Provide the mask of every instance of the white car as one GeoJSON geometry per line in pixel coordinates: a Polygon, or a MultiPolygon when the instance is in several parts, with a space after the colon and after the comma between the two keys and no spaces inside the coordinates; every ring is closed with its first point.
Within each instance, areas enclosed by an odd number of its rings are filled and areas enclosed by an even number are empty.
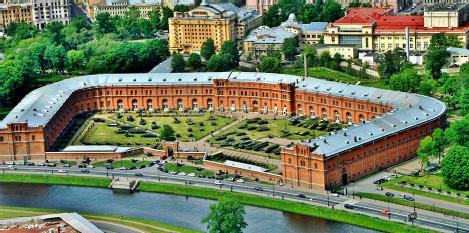
{"type": "Polygon", "coordinates": [[[94,166],[92,165],[87,165],[86,168],[94,168],[94,166]]]}
{"type": "Polygon", "coordinates": [[[245,181],[242,179],[237,179],[236,182],[240,183],[244,183],[245,181]]]}
{"type": "Polygon", "coordinates": [[[177,174],[183,176],[184,176],[188,175],[184,172],[180,172],[180,173],[177,174]]]}
{"type": "Polygon", "coordinates": [[[65,167],[68,168],[72,166],[69,164],[65,164],[61,167],[65,167]]]}
{"type": "Polygon", "coordinates": [[[127,168],[125,167],[122,167],[118,168],[118,170],[127,170],[127,168]]]}
{"type": "Polygon", "coordinates": [[[37,164],[37,166],[46,166],[46,164],[44,163],[41,163],[37,164]]]}
{"type": "Polygon", "coordinates": [[[231,182],[235,181],[234,177],[229,177],[228,176],[227,181],[233,181],[231,182]]]}
{"type": "Polygon", "coordinates": [[[194,173],[190,173],[186,175],[189,177],[194,177],[197,175],[194,173]]]}
{"type": "Polygon", "coordinates": [[[331,196],[335,197],[339,197],[339,194],[337,193],[331,193],[331,196]]]}
{"type": "Polygon", "coordinates": [[[56,171],[59,173],[67,173],[67,171],[65,170],[61,170],[63,169],[56,171]]]}
{"type": "Polygon", "coordinates": [[[175,171],[170,171],[169,174],[176,175],[178,173],[175,171]]]}
{"type": "Polygon", "coordinates": [[[13,169],[13,170],[17,168],[13,165],[8,165],[8,169],[13,169]]]}
{"type": "Polygon", "coordinates": [[[5,165],[15,165],[15,162],[13,161],[5,161],[5,165]]]}
{"type": "Polygon", "coordinates": [[[216,185],[222,185],[224,184],[220,181],[218,180],[213,183],[216,185]]]}

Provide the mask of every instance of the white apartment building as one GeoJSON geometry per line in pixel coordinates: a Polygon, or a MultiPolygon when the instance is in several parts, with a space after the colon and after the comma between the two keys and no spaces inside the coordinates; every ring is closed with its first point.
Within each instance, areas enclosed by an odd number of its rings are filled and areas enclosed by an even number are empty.
{"type": "Polygon", "coordinates": [[[70,0],[32,0],[32,7],[33,5],[32,14],[32,22],[37,28],[42,29],[48,24],[52,22],[57,21],[61,22],[64,24],[70,23],[71,19],[71,5],[70,0]]]}

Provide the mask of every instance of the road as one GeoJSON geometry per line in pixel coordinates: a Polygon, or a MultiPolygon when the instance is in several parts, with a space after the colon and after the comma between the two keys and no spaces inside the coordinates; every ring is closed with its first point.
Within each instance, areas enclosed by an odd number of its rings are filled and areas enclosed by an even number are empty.
{"type": "Polygon", "coordinates": [[[125,226],[113,223],[105,222],[101,221],[97,221],[91,220],[93,221],[89,221],[101,230],[106,233],[142,233],[141,231],[125,226]]]}
{"type": "MultiPolygon", "coordinates": [[[[379,213],[383,210],[388,209],[388,205],[383,202],[367,202],[342,196],[334,197],[329,195],[306,192],[300,192],[306,197],[299,197],[299,192],[279,186],[267,185],[256,183],[240,183],[223,181],[225,185],[215,185],[213,180],[205,178],[191,177],[167,174],[151,168],[137,171],[143,174],[143,177],[138,177],[138,179],[150,181],[160,181],[205,187],[215,188],[259,195],[267,195],[276,198],[284,198],[290,200],[323,206],[327,206],[334,209],[339,209],[381,218],[384,221],[389,218],[379,213]],[[352,210],[343,208],[345,203],[353,204],[354,208],[352,210]],[[262,191],[255,191],[256,186],[262,188],[262,191]]],[[[418,217],[412,224],[445,232],[469,232],[469,221],[465,219],[452,219],[451,217],[423,210],[418,210],[418,217]]],[[[71,168],[26,167],[18,166],[15,170],[0,166],[2,172],[41,173],[68,175],[79,175],[110,177],[135,177],[135,172],[125,171],[106,170],[101,168],[87,169],[89,173],[82,173],[81,169],[71,168]],[[66,170],[68,173],[58,173],[59,170],[66,170]]],[[[389,209],[391,213],[390,220],[406,223],[405,219],[413,210],[407,207],[393,204],[389,204],[389,209]]]]}

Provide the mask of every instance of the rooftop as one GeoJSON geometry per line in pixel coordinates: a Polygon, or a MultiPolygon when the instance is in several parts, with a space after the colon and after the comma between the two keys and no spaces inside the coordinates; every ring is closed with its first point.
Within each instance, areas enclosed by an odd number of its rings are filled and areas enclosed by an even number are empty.
{"type": "Polygon", "coordinates": [[[265,172],[269,170],[262,167],[257,166],[249,164],[237,162],[235,161],[227,160],[224,162],[224,166],[225,165],[242,169],[258,172],[265,172]]]}
{"type": "Polygon", "coordinates": [[[437,3],[433,4],[430,4],[426,6],[425,5],[424,11],[427,12],[456,12],[464,8],[469,5],[468,3],[437,3]]]}
{"type": "Polygon", "coordinates": [[[469,50],[464,48],[460,48],[451,47],[447,48],[447,52],[452,55],[469,55],[469,50]]]}
{"type": "Polygon", "coordinates": [[[275,83],[287,83],[294,84],[297,90],[303,90],[311,92],[327,94],[341,97],[391,105],[394,111],[375,118],[369,122],[344,130],[348,132],[345,137],[341,131],[322,139],[308,140],[305,144],[314,147],[316,153],[332,156],[353,146],[358,146],[366,142],[374,140],[388,134],[392,134],[416,125],[430,121],[442,115],[446,110],[446,106],[441,101],[425,96],[414,94],[334,82],[313,78],[305,78],[298,76],[282,74],[247,72],[207,72],[205,73],[153,73],[131,74],[103,74],[91,75],[68,79],[36,89],[25,96],[0,123],[0,128],[5,128],[7,124],[17,122],[26,122],[29,127],[47,126],[52,117],[70,96],[74,92],[84,88],[120,86],[151,86],[184,85],[192,86],[197,85],[213,85],[213,79],[224,79],[232,82],[275,83]]]}

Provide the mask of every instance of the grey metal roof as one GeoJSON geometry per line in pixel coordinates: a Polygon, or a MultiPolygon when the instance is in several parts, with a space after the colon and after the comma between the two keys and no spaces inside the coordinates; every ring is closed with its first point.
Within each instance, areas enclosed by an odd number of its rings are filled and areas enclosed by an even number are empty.
{"type": "Polygon", "coordinates": [[[316,148],[314,153],[332,156],[353,146],[357,146],[377,139],[385,135],[393,134],[406,129],[432,120],[442,115],[446,110],[445,104],[440,101],[430,97],[414,94],[334,82],[313,78],[304,79],[299,76],[280,74],[244,72],[208,72],[206,73],[153,73],[131,74],[105,74],[91,75],[68,79],[36,89],[24,97],[20,102],[0,123],[0,128],[5,128],[8,123],[17,122],[27,122],[29,127],[46,126],[51,118],[74,91],[82,89],[103,86],[133,86],[151,85],[155,86],[174,85],[185,85],[212,84],[214,79],[228,79],[233,82],[290,83],[294,83],[298,91],[315,92],[392,105],[394,110],[361,125],[347,128],[325,138],[319,138],[303,143],[316,148]],[[353,139],[357,135],[357,142],[353,139]],[[343,131],[347,132],[345,137],[343,131]]]}
{"type": "Polygon", "coordinates": [[[328,24],[328,22],[312,22],[308,24],[299,24],[302,30],[302,31],[307,32],[323,32],[325,31],[328,24]]]}
{"type": "Polygon", "coordinates": [[[449,54],[454,55],[469,55],[469,50],[464,48],[463,48],[450,47],[446,49],[449,54]]]}

